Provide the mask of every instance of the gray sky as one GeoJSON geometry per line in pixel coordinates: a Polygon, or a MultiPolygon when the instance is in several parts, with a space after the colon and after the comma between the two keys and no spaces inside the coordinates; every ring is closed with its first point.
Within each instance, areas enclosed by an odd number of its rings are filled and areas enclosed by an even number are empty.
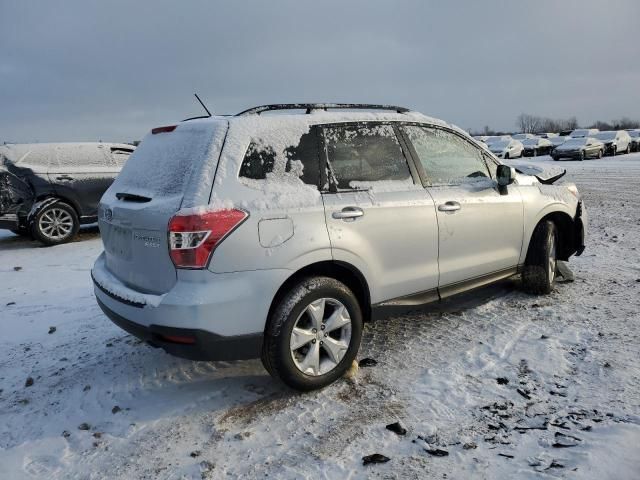
{"type": "Polygon", "coordinates": [[[211,1],[113,1],[67,0],[63,2],[0,0],[0,141],[50,141],[133,140],[141,137],[151,128],[203,113],[191,95],[197,91],[215,113],[233,113],[261,103],[312,101],[391,103],[407,106],[454,123],[463,128],[479,129],[486,125],[499,129],[514,129],[516,116],[522,112],[555,117],[577,116],[582,124],[626,116],[640,119],[640,0],[436,1],[211,1]]]}

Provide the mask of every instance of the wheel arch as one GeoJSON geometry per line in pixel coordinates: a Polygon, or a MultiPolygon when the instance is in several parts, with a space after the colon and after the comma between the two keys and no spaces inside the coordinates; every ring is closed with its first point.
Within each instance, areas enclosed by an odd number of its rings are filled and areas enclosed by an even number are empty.
{"type": "Polygon", "coordinates": [[[544,214],[535,224],[529,235],[527,246],[527,252],[528,252],[533,233],[540,223],[550,220],[554,223],[558,237],[558,249],[556,255],[559,260],[567,261],[572,254],[576,251],[574,235],[575,230],[574,219],[566,212],[556,210],[544,214]]]}
{"type": "Polygon", "coordinates": [[[278,289],[272,300],[268,313],[268,318],[270,318],[273,311],[282,297],[297,283],[303,278],[313,276],[325,276],[333,278],[345,284],[354,293],[361,307],[364,321],[368,321],[371,317],[371,303],[369,286],[363,274],[354,266],[346,262],[330,260],[313,263],[302,267],[287,278],[278,289]]]}

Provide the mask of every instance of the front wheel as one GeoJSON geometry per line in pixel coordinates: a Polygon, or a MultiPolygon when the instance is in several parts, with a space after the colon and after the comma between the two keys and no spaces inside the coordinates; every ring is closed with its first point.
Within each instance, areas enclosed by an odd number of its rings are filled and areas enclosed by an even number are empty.
{"type": "Polygon", "coordinates": [[[603,157],[603,152],[604,151],[600,150],[598,152],[597,158],[600,159],[603,157]]]}
{"type": "Polygon", "coordinates": [[[262,354],[262,363],[270,374],[292,388],[303,391],[313,390],[327,386],[343,375],[351,365],[356,356],[360,345],[363,327],[363,321],[360,305],[351,290],[338,280],[328,277],[310,277],[302,280],[281,298],[269,319],[265,332],[262,354]]]}
{"type": "Polygon", "coordinates": [[[581,161],[585,160],[586,156],[585,158],[585,152],[584,150],[580,152],[579,160],[581,161]]]}
{"type": "Polygon", "coordinates": [[[555,225],[552,221],[547,220],[542,222],[537,225],[533,233],[530,243],[522,274],[522,278],[523,288],[528,292],[534,294],[547,294],[552,291],[555,283],[557,264],[556,249],[557,251],[557,231],[555,225]]]}
{"type": "Polygon", "coordinates": [[[47,245],[55,245],[67,242],[75,236],[79,229],[79,221],[78,216],[73,207],[63,202],[57,202],[42,209],[36,214],[32,224],[31,231],[34,238],[47,245]]]}

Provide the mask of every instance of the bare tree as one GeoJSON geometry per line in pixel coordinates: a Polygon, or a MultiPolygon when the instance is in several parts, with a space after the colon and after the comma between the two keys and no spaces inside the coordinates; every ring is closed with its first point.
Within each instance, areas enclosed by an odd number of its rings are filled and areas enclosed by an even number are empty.
{"type": "Polygon", "coordinates": [[[540,117],[528,114],[523,113],[518,116],[516,123],[518,127],[520,132],[525,133],[535,133],[539,130],[541,121],[540,117]]]}

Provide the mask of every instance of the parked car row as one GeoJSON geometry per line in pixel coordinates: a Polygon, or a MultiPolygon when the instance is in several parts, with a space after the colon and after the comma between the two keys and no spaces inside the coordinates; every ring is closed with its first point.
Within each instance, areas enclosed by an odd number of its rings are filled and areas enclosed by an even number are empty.
{"type": "Polygon", "coordinates": [[[510,159],[526,156],[550,155],[556,160],[567,158],[583,159],[590,158],[600,158],[606,155],[614,156],[620,154],[640,151],[640,129],[609,131],[600,131],[594,128],[588,129],[576,129],[570,132],[544,132],[536,134],[526,133],[520,133],[512,135],[482,136],[476,136],[475,139],[485,144],[490,151],[500,158],[510,159]]]}
{"type": "Polygon", "coordinates": [[[43,143],[39,144],[14,144],[0,145],[0,228],[10,230],[19,235],[31,236],[45,244],[52,245],[66,242],[72,239],[82,224],[96,223],[99,200],[105,191],[111,185],[135,147],[127,144],[101,143],[43,143]]]}

